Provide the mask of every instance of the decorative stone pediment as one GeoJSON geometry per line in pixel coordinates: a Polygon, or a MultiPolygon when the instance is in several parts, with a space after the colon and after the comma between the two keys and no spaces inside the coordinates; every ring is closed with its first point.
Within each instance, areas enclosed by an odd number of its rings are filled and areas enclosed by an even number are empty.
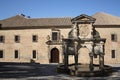
{"type": "Polygon", "coordinates": [[[96,19],[90,16],[83,14],[81,15],[76,17],[71,20],[74,24],[74,22],[79,22],[77,23],[81,22],[79,23],[84,22],[88,22],[92,23],[90,22],[95,22],[96,19]]]}
{"type": "Polygon", "coordinates": [[[71,20],[73,24],[73,28],[70,33],[71,33],[70,36],[70,38],[74,38],[72,37],[76,38],[76,37],[81,39],[86,38],[93,38],[93,34],[91,34],[95,31],[92,31],[96,29],[92,29],[95,27],[93,27],[93,23],[94,23],[96,19],[90,16],[83,14],[81,15],[76,17],[71,20]]]}

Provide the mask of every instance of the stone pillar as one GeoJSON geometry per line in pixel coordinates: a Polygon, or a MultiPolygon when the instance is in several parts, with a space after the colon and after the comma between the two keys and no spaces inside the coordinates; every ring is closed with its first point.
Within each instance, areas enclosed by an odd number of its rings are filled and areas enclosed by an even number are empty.
{"type": "Polygon", "coordinates": [[[99,56],[99,63],[101,71],[103,68],[104,70],[104,55],[101,53],[99,56]]]}
{"type": "Polygon", "coordinates": [[[94,70],[93,59],[93,53],[91,51],[90,56],[90,64],[89,65],[90,71],[93,71],[94,70]]]}
{"type": "Polygon", "coordinates": [[[65,69],[68,69],[68,60],[67,47],[67,43],[65,41],[63,45],[64,45],[63,51],[64,49],[64,54],[63,52],[64,56],[64,63],[65,67],[64,65],[65,69]]]}
{"type": "Polygon", "coordinates": [[[95,53],[94,49],[95,45],[93,41],[92,46],[92,52],[90,54],[90,64],[89,65],[90,71],[93,71],[94,70],[93,59],[94,53],[95,53]]]}
{"type": "Polygon", "coordinates": [[[99,65],[100,69],[104,69],[104,42],[100,42],[101,47],[100,50],[99,59],[99,63],[100,67],[99,65]]]}
{"type": "Polygon", "coordinates": [[[48,60],[49,58],[48,62],[50,63],[50,53],[51,55],[50,50],[50,45],[48,45],[48,60]]]}
{"type": "Polygon", "coordinates": [[[75,46],[75,75],[77,75],[78,65],[78,52],[77,45],[78,47],[78,42],[74,42],[75,46]]]}

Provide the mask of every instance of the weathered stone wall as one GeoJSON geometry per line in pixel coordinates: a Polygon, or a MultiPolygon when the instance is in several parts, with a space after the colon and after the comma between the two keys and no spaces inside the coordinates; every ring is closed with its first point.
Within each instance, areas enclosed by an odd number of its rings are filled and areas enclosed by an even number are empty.
{"type": "MultiPolygon", "coordinates": [[[[0,35],[4,35],[5,37],[5,43],[0,43],[0,50],[3,50],[4,52],[4,57],[0,59],[0,62],[30,62],[30,61],[32,58],[32,50],[36,50],[37,52],[37,58],[32,60],[35,60],[35,62],[44,63],[49,63],[49,54],[50,56],[48,46],[46,43],[47,42],[47,38],[46,38],[49,34],[51,37],[52,31],[51,29],[23,29],[21,30],[0,30],[0,35]],[[20,43],[15,43],[14,38],[15,35],[19,35],[20,37],[20,43]],[[38,35],[38,42],[32,42],[32,35],[38,35]],[[19,50],[19,58],[17,59],[14,58],[14,52],[15,50],[19,50]]],[[[67,34],[69,31],[69,29],[60,29],[61,35],[64,35],[62,36],[66,37],[68,36],[67,34]]],[[[56,47],[57,47],[60,52],[60,63],[62,60],[61,55],[62,51],[61,53],[62,49],[61,51],[61,45],[54,45],[53,48],[56,47]]],[[[51,48],[52,50],[52,47],[51,48]]]]}
{"type": "MultiPolygon", "coordinates": [[[[30,62],[30,59],[32,59],[32,50],[37,50],[37,59],[36,57],[35,62],[44,63],[49,63],[50,53],[51,49],[56,47],[59,51],[59,58],[60,64],[63,60],[62,51],[62,45],[51,45],[49,46],[46,44],[47,40],[47,36],[52,34],[51,31],[53,30],[45,28],[47,29],[29,29],[13,30],[0,30],[0,35],[4,35],[5,37],[5,43],[0,43],[0,50],[3,50],[4,52],[4,58],[2,58],[1,57],[0,62],[30,62]],[[14,40],[14,35],[19,35],[20,37],[20,43],[15,43],[14,40]],[[18,59],[15,59],[14,56],[14,50],[19,50],[19,52],[20,54],[18,59]],[[32,42],[32,35],[38,35],[38,42],[32,42]],[[51,48],[48,48],[49,47],[51,48]]],[[[108,63],[120,63],[120,36],[119,38],[120,32],[120,28],[114,28],[114,25],[113,27],[109,27],[99,28],[97,27],[96,29],[99,33],[101,37],[102,38],[106,38],[105,49],[105,64],[108,63]],[[111,34],[113,34],[113,33],[117,34],[117,42],[115,42],[111,41],[111,34]],[[115,58],[111,58],[111,50],[116,50],[115,58]]],[[[58,30],[60,30],[60,35],[63,35],[64,38],[67,38],[68,36],[69,31],[70,33],[71,28],[63,28],[58,30]]],[[[69,63],[74,63],[74,56],[70,56],[69,61],[69,63]]],[[[98,58],[94,58],[94,63],[98,63],[99,61],[99,55],[98,58]]],[[[85,59],[83,60],[87,60],[85,56],[84,54],[85,59]]]]}
{"type": "Polygon", "coordinates": [[[101,37],[102,38],[106,38],[105,49],[105,58],[104,56],[105,60],[105,63],[120,63],[120,53],[119,55],[120,51],[120,36],[119,38],[120,32],[120,28],[119,28],[115,26],[108,26],[110,27],[102,26],[105,28],[96,28],[96,29],[99,33],[101,37]],[[111,40],[111,34],[116,34],[117,36],[117,41],[116,42],[112,41],[111,40]],[[111,50],[115,50],[116,51],[115,56],[115,58],[111,58],[111,50]]]}

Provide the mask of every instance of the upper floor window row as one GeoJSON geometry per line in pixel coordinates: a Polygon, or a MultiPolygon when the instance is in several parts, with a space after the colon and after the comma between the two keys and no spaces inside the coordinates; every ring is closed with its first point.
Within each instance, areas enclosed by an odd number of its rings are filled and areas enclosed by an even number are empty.
{"type": "MultiPolygon", "coordinates": [[[[52,33],[51,37],[52,35],[52,41],[59,41],[60,39],[60,31],[58,30],[53,30],[52,33]]],[[[111,34],[111,41],[112,41],[116,42],[117,40],[117,34],[111,34]]],[[[38,42],[38,35],[32,35],[32,42],[38,42]]],[[[15,35],[14,40],[17,44],[18,43],[20,42],[20,36],[19,35],[15,35]]],[[[5,36],[4,35],[0,35],[0,43],[4,43],[5,41],[5,36]]]]}
{"type": "MultiPolygon", "coordinates": [[[[20,43],[20,36],[19,35],[15,35],[14,37],[14,41],[17,43],[20,43]]],[[[38,36],[37,35],[33,35],[32,38],[33,43],[34,42],[38,42],[38,36]]],[[[5,36],[1,35],[0,36],[0,43],[4,43],[5,41],[5,36]]]]}

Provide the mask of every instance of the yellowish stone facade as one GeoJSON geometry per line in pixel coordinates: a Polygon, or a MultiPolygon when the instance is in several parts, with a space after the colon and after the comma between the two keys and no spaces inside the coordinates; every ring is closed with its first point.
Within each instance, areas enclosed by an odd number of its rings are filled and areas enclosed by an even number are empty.
{"type": "MultiPolygon", "coordinates": [[[[30,62],[32,61],[43,64],[54,63],[62,63],[63,61],[63,56],[62,39],[64,38],[68,38],[70,32],[72,28],[71,18],[52,18],[50,19],[46,18],[34,19],[24,18],[24,16],[21,17],[21,15],[17,15],[17,16],[9,18],[4,20],[0,20],[1,27],[0,28],[0,36],[2,36],[5,38],[1,39],[0,46],[0,62],[19,62],[21,63],[26,62],[30,62]],[[15,42],[15,35],[18,35],[19,37],[19,41],[21,42],[15,42]],[[37,40],[35,43],[33,40],[33,35],[35,35],[37,36],[37,40]],[[17,50],[18,51],[16,55],[17,56],[15,59],[15,50],[17,50]],[[35,50],[35,54],[33,57],[33,50],[35,50]],[[55,36],[54,38],[53,35],[57,36],[57,40],[55,36]]],[[[104,55],[105,64],[110,63],[120,63],[120,36],[119,38],[120,32],[120,18],[104,13],[98,13],[92,16],[92,17],[96,18],[96,23],[93,25],[99,33],[101,38],[106,38],[105,49],[105,57],[104,55]],[[107,25],[107,21],[105,22],[103,22],[98,19],[102,17],[100,17],[98,16],[108,17],[108,19],[111,18],[111,23],[109,20],[107,25]],[[111,37],[115,37],[117,40],[112,42],[111,37]],[[100,24],[99,20],[100,21],[102,22],[100,24]],[[117,19],[116,21],[115,23],[115,19],[117,19]],[[113,23],[112,21],[113,18],[113,23]]],[[[86,48],[81,48],[79,51],[85,54],[79,55],[78,63],[79,61],[84,63],[89,62],[89,50],[86,48]]],[[[74,63],[74,57],[71,55],[69,59],[70,64],[71,63],[74,63]]],[[[94,59],[94,63],[98,63],[99,59],[99,57],[95,58],[94,59]]]]}

